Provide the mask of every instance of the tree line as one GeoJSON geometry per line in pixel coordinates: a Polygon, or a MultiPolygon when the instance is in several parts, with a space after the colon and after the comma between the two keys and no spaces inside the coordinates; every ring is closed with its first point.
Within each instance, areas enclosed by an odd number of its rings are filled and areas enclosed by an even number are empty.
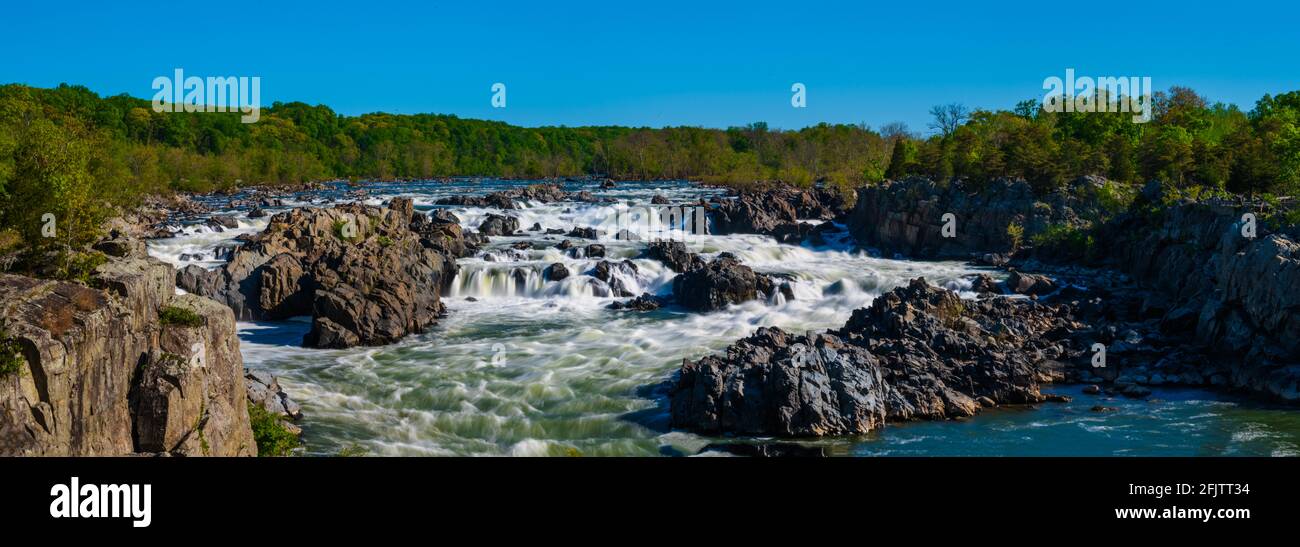
{"type": "Polygon", "coordinates": [[[804,186],[817,182],[847,188],[915,175],[980,182],[998,177],[1024,177],[1040,192],[1050,192],[1076,176],[1095,174],[1126,184],[1157,180],[1193,192],[1294,193],[1300,186],[1300,91],[1263,97],[1246,113],[1232,105],[1212,104],[1190,89],[1177,87],[1154,95],[1154,117],[1149,123],[1133,124],[1130,113],[1043,112],[1037,100],[1022,102],[1010,110],[970,110],[954,104],[934,108],[933,134],[923,136],[896,122],[874,130],[866,125],[822,124],[795,130],[770,129],[764,122],[724,129],[692,127],[527,127],[434,114],[344,116],[325,106],[278,102],[263,110],[259,123],[240,124],[239,113],[156,113],[148,100],[123,95],[102,97],[82,86],[63,85],[50,89],[11,84],[0,87],[0,257],[20,248],[48,253],[52,247],[73,251],[95,237],[95,229],[115,206],[130,205],[143,195],[182,191],[203,192],[262,184],[290,184],[337,178],[375,179],[495,176],[531,179],[591,175],[628,179],[690,179],[736,186],[776,180],[804,186]],[[39,237],[45,212],[59,218],[60,238],[39,237]]]}

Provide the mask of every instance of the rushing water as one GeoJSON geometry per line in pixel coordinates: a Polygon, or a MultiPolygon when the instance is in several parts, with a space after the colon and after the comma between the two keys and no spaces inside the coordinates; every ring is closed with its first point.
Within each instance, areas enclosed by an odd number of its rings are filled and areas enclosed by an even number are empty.
{"type": "MultiPolygon", "coordinates": [[[[460,271],[444,301],[449,313],[433,330],[389,346],[340,350],[302,349],[299,343],[310,326],[306,319],[239,324],[245,365],[272,372],[304,409],[303,427],[308,454],[327,455],[358,446],[376,455],[688,455],[717,440],[669,430],[661,385],[683,361],[718,351],[763,325],[798,331],[839,327],[855,309],[869,304],[873,297],[916,276],[960,291],[970,286],[961,277],[975,270],[957,262],[915,262],[874,258],[853,248],[845,236],[831,236],[824,247],[783,245],[763,236],[688,236],[689,247],[708,256],[730,251],[759,272],[782,274],[793,281],[794,297],[749,302],[709,314],[688,313],[671,307],[652,312],[611,311],[607,285],[585,275],[600,260],[575,257],[550,248],[564,237],[535,234],[497,238],[478,256],[460,259],[460,271]],[[575,275],[559,282],[543,280],[541,269],[560,261],[575,275]],[[533,250],[510,249],[518,241],[534,242],[533,250]]],[[[1300,413],[1249,404],[1207,391],[1157,389],[1151,402],[1080,395],[1077,387],[1057,386],[1052,391],[1076,395],[1073,403],[990,411],[969,420],[891,425],[869,436],[812,441],[834,455],[1295,455],[1300,445],[1300,413]],[[1117,409],[1108,413],[1090,410],[1097,403],[1117,409]]],[[[674,273],[655,261],[637,258],[645,244],[612,239],[617,223],[608,205],[566,202],[525,204],[516,212],[522,228],[601,228],[609,260],[631,259],[638,268],[615,272],[630,291],[670,294],[674,273]]],[[[224,211],[238,216],[240,229],[214,232],[201,225],[188,226],[174,238],[150,242],[151,254],[175,264],[219,265],[213,250],[230,243],[236,235],[263,229],[267,219],[248,219],[243,211],[224,211]],[[202,254],[199,262],[179,260],[182,254],[202,254]]],[[[460,180],[450,183],[372,184],[365,200],[376,205],[393,196],[412,196],[419,210],[428,211],[439,197],[461,193],[481,194],[524,183],[493,180],[460,180]]],[[[710,196],[713,191],[682,183],[623,183],[609,190],[571,183],[568,190],[590,189],[595,195],[644,206],[658,193],[678,204],[710,196]]],[[[337,190],[298,195],[284,206],[319,205],[341,197],[337,190]]],[[[449,207],[468,228],[476,227],[491,209],[449,207]]]]}

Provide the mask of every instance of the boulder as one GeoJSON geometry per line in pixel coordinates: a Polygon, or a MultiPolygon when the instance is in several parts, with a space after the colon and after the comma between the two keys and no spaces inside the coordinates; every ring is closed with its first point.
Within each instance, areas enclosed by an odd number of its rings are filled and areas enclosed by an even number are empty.
{"type": "Polygon", "coordinates": [[[228,305],[241,319],[278,319],[296,315],[312,315],[313,326],[303,343],[318,347],[388,344],[410,333],[424,332],[444,311],[439,295],[456,273],[455,258],[467,252],[469,245],[458,224],[413,221],[414,209],[410,198],[396,198],[385,208],[354,203],[319,209],[302,208],[276,214],[266,229],[235,250],[229,262],[212,272],[188,267],[176,275],[176,283],[188,292],[210,297],[228,305]]]}
{"type": "Polygon", "coordinates": [[[1072,327],[1068,309],[1003,298],[988,299],[968,306],[953,293],[917,280],[879,296],[869,307],[857,310],[843,328],[831,332],[796,335],[765,326],[720,354],[684,362],[670,396],[671,426],[711,435],[811,436],[863,434],[892,421],[947,419],[972,415],[989,406],[1046,402],[1039,385],[1059,376],[1056,347],[1042,335],[1053,328],[1072,327]]]}

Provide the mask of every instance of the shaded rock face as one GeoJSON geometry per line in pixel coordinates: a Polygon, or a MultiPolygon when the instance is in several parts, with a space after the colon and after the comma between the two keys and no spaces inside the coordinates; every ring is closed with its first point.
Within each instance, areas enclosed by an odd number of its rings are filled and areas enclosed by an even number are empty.
{"type": "Polygon", "coordinates": [[[798,244],[811,230],[812,225],[798,222],[803,219],[829,220],[847,212],[852,204],[836,192],[825,188],[804,189],[787,186],[759,191],[747,191],[739,193],[735,199],[723,200],[713,212],[713,232],[719,234],[748,233],[771,235],[783,242],[798,244]]]}
{"type": "Polygon", "coordinates": [[[592,276],[606,283],[612,295],[619,297],[628,297],[633,296],[621,277],[634,277],[638,270],[635,264],[628,259],[621,262],[611,262],[607,260],[601,260],[593,269],[592,276]]]}
{"type": "Polygon", "coordinates": [[[241,319],[278,319],[311,314],[314,325],[303,341],[307,346],[336,348],[391,343],[410,333],[422,332],[434,324],[444,309],[439,296],[456,271],[455,258],[468,247],[458,225],[441,222],[417,222],[412,230],[413,206],[409,199],[396,198],[385,208],[352,203],[325,209],[297,209],[275,215],[266,230],[235,251],[228,264],[209,272],[190,266],[178,273],[176,283],[188,292],[213,298],[230,306],[241,319]]]}
{"type": "Polygon", "coordinates": [[[678,241],[656,241],[648,244],[644,256],[659,261],[672,270],[681,273],[701,268],[706,265],[704,261],[698,254],[689,252],[684,242],[678,241]]]}
{"type": "Polygon", "coordinates": [[[1017,294],[1032,295],[1036,296],[1049,294],[1057,290],[1057,286],[1051,279],[1046,276],[1033,274],[1028,274],[1012,270],[1005,283],[1007,290],[1012,293],[1017,294]]]}
{"type": "Polygon", "coordinates": [[[244,380],[248,401],[261,407],[273,414],[282,416],[289,420],[296,420],[301,419],[302,415],[301,407],[286,394],[278,383],[278,379],[266,371],[245,371],[244,380]]]}
{"type": "Polygon", "coordinates": [[[174,295],[172,266],[150,258],[112,261],[96,270],[92,289],[79,284],[0,274],[0,304],[8,333],[22,348],[25,364],[20,373],[0,379],[0,455],[122,456],[139,452],[185,455],[241,456],[256,455],[256,447],[249,424],[242,379],[243,367],[231,309],[198,295],[174,295]],[[159,310],[168,305],[188,309],[203,319],[200,326],[160,325],[159,310]]]}
{"type": "Polygon", "coordinates": [[[899,254],[915,258],[970,258],[972,254],[1006,253],[1012,250],[1012,240],[1006,229],[1014,223],[1022,226],[1025,240],[1057,224],[1078,225],[1099,220],[1103,216],[1095,201],[1073,197],[1088,194],[1088,187],[1100,183],[1100,179],[1085,178],[1075,181],[1070,192],[1058,192],[1044,198],[1036,198],[1029,184],[1022,181],[996,180],[977,186],[958,181],[944,185],[920,178],[886,183],[859,189],[856,204],[847,219],[850,231],[860,245],[877,249],[887,255],[899,254]],[[955,216],[955,237],[942,237],[946,212],[955,216]]]}
{"type": "Polygon", "coordinates": [[[1047,333],[1073,326],[1066,308],[1001,298],[964,303],[954,293],[928,285],[922,278],[878,297],[869,308],[858,309],[842,329],[820,334],[794,335],[776,328],[761,328],[753,335],[730,346],[723,354],[684,362],[670,396],[671,426],[708,434],[815,436],[866,433],[890,421],[951,418],[975,415],[984,405],[1038,403],[1048,399],[1040,391],[1041,385],[1061,376],[1059,359],[1075,358],[1080,351],[1047,333]]]}
{"type": "Polygon", "coordinates": [[[512,235],[519,230],[519,226],[518,219],[513,217],[489,213],[479,226],[478,231],[482,234],[488,236],[501,236],[512,235]]]}
{"type": "Polygon", "coordinates": [[[734,304],[773,294],[775,286],[771,279],[764,275],[756,273],[750,268],[728,254],[725,253],[704,266],[686,271],[673,279],[673,291],[676,302],[686,308],[699,311],[713,311],[734,304]]]}
{"type": "Polygon", "coordinates": [[[1107,241],[1114,267],[1128,274],[1138,284],[1169,300],[1160,319],[1162,330],[1173,333],[1195,333],[1195,339],[1226,364],[1223,371],[1204,370],[1202,376],[1221,375],[1221,385],[1248,390],[1286,401],[1300,401],[1300,333],[1300,244],[1291,232],[1268,233],[1265,227],[1254,240],[1241,236],[1241,216],[1247,209],[1225,204],[1187,203],[1167,209],[1154,218],[1125,217],[1105,226],[1099,240],[1107,241]]]}

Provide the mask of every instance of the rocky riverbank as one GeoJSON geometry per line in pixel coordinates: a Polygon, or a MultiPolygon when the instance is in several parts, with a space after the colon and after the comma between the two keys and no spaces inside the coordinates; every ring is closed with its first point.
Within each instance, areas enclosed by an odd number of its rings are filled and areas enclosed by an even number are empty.
{"type": "Polygon", "coordinates": [[[19,368],[0,379],[0,455],[104,456],[138,454],[245,456],[258,454],[247,411],[243,364],[233,315],[228,307],[195,295],[175,295],[173,267],[152,258],[130,255],[109,261],[94,272],[90,285],[0,274],[0,306],[3,310],[6,347],[17,346],[19,368]]]}
{"type": "MultiPolygon", "coordinates": [[[[669,394],[673,426],[710,434],[805,436],[861,434],[890,421],[965,417],[993,405],[1038,403],[1050,398],[1040,388],[1050,382],[1099,384],[1089,392],[1145,397],[1149,386],[1186,385],[1236,390],[1269,400],[1300,401],[1300,249],[1293,226],[1263,228],[1254,239],[1241,236],[1246,205],[1220,202],[1162,202],[1159,196],[1146,195],[1125,211],[1109,201],[1115,189],[1102,179],[1084,178],[1049,196],[1037,198],[1023,182],[996,181],[974,188],[959,181],[944,186],[920,178],[860,189],[854,209],[838,214],[862,248],[923,258],[961,258],[1011,269],[1001,284],[985,274],[972,279],[972,289],[984,296],[971,302],[918,281],[883,295],[838,330],[800,335],[764,328],[718,355],[684,363],[669,394]],[[1090,248],[1061,253],[1059,240],[1034,235],[1064,232],[1090,248]],[[944,234],[943,225],[955,217],[955,233],[944,234]],[[1037,250],[1026,244],[1031,238],[1044,244],[1037,250]]],[[[790,203],[771,191],[725,204],[713,213],[727,226],[781,238],[790,228],[790,203]]]]}
{"type": "Polygon", "coordinates": [[[328,208],[299,208],[274,215],[265,231],[247,238],[224,265],[212,271],[190,265],[178,273],[175,284],[189,292],[206,296],[228,305],[238,317],[245,319],[282,319],[295,316],[312,316],[313,326],[303,345],[334,348],[386,344],[434,325],[444,309],[439,297],[456,271],[455,258],[466,252],[468,244],[459,224],[415,213],[410,199],[397,198],[384,207],[350,203],[328,208]]]}

